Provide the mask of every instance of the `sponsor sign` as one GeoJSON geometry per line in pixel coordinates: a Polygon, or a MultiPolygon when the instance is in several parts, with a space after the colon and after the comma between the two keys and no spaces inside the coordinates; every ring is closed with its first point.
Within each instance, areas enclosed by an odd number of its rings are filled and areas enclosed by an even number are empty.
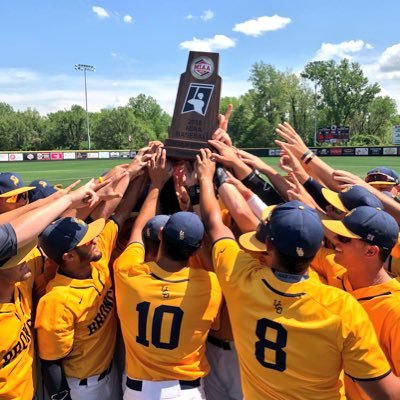
{"type": "Polygon", "coordinates": [[[23,156],[24,160],[27,161],[32,161],[36,160],[36,153],[24,153],[23,156]]]}
{"type": "Polygon", "coordinates": [[[99,152],[99,158],[102,159],[109,159],[110,157],[110,152],[99,152]]]}
{"type": "Polygon", "coordinates": [[[369,148],[369,155],[372,156],[379,156],[383,154],[383,150],[382,147],[371,147],[373,148],[369,148]]]}
{"type": "Polygon", "coordinates": [[[87,153],[87,158],[90,159],[97,159],[99,158],[99,154],[98,152],[95,152],[91,153],[87,153]]]}
{"type": "Polygon", "coordinates": [[[5,162],[7,161],[8,163],[9,157],[8,159],[9,155],[7,154],[1,153],[0,156],[0,162],[5,162]]]}
{"type": "Polygon", "coordinates": [[[394,125],[392,129],[392,143],[395,144],[400,144],[400,125],[394,125]]]}
{"type": "Polygon", "coordinates": [[[342,155],[345,156],[354,156],[355,154],[355,148],[343,148],[342,151],[342,155]]]}
{"type": "Polygon", "coordinates": [[[356,148],[355,151],[355,155],[366,156],[369,154],[368,148],[356,148]]]}
{"type": "Polygon", "coordinates": [[[50,155],[51,160],[62,160],[63,158],[63,153],[61,152],[52,152],[50,155]]]}
{"type": "Polygon", "coordinates": [[[64,152],[63,155],[64,160],[72,160],[76,158],[76,153],[74,152],[64,152]]]}
{"type": "Polygon", "coordinates": [[[23,161],[23,154],[21,153],[10,153],[9,156],[9,161],[23,161]]]}
{"type": "Polygon", "coordinates": [[[202,56],[193,60],[190,70],[193,77],[197,79],[203,80],[208,78],[213,74],[214,70],[214,64],[212,60],[208,57],[202,56]]]}
{"type": "Polygon", "coordinates": [[[383,148],[383,155],[397,155],[397,148],[395,147],[392,147],[388,148],[383,148]]]}
{"type": "Polygon", "coordinates": [[[43,152],[38,152],[37,155],[37,160],[44,161],[50,160],[51,158],[50,159],[50,154],[49,152],[41,153],[43,152]]]}
{"type": "Polygon", "coordinates": [[[118,151],[111,151],[110,154],[110,158],[119,158],[120,156],[120,152],[118,151]]]}
{"type": "Polygon", "coordinates": [[[335,147],[330,149],[330,155],[333,156],[341,156],[342,154],[342,148],[335,148],[335,147]]]}
{"type": "Polygon", "coordinates": [[[137,153],[136,151],[130,151],[130,157],[131,159],[135,158],[135,157],[137,153]]]}
{"type": "Polygon", "coordinates": [[[321,149],[317,149],[317,155],[320,156],[329,156],[330,154],[330,149],[328,148],[319,148],[321,149]]]}
{"type": "Polygon", "coordinates": [[[76,159],[87,159],[87,152],[77,152],[76,155],[76,159]]]}
{"type": "Polygon", "coordinates": [[[130,152],[128,151],[120,151],[119,154],[120,157],[123,158],[129,158],[130,156],[130,152]]]}

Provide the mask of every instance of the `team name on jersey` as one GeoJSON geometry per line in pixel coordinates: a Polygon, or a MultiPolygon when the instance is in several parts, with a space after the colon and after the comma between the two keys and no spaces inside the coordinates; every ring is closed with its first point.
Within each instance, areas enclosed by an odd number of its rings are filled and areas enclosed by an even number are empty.
{"type": "Polygon", "coordinates": [[[92,322],[88,325],[89,335],[90,336],[92,335],[103,325],[106,320],[108,315],[113,308],[114,304],[114,298],[113,289],[109,289],[100,307],[99,311],[92,322]]]}
{"type": "Polygon", "coordinates": [[[23,326],[19,335],[19,339],[16,345],[3,356],[1,361],[0,370],[9,364],[24,350],[28,348],[31,342],[32,338],[32,320],[28,319],[23,326]]]}

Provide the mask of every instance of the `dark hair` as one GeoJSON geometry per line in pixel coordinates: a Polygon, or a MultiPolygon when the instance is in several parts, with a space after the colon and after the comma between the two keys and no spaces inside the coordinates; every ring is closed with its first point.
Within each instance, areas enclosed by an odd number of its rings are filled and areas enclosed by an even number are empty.
{"type": "Polygon", "coordinates": [[[170,242],[164,238],[163,237],[162,246],[162,252],[166,254],[169,258],[175,261],[187,261],[195,252],[198,248],[194,247],[184,246],[179,246],[175,243],[170,242]]]}
{"type": "Polygon", "coordinates": [[[143,237],[143,241],[145,249],[146,254],[151,254],[153,255],[158,253],[160,242],[159,240],[154,240],[149,238],[143,237]]]}
{"type": "Polygon", "coordinates": [[[275,254],[278,265],[285,268],[289,273],[294,274],[303,274],[307,269],[311,263],[315,256],[305,258],[289,256],[282,253],[275,247],[275,254]]]}
{"type": "Polygon", "coordinates": [[[379,250],[379,254],[378,252],[379,260],[384,263],[389,256],[391,254],[392,248],[388,249],[380,247],[379,250]]]}

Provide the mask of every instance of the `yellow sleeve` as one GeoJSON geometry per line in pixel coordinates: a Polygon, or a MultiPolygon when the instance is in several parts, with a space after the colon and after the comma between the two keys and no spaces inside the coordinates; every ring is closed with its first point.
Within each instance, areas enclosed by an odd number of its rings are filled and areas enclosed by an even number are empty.
{"type": "Polygon", "coordinates": [[[113,249],[114,249],[118,233],[118,226],[115,221],[109,219],[106,223],[105,227],[101,233],[98,238],[97,245],[102,254],[103,257],[109,262],[113,249]]]}
{"type": "Polygon", "coordinates": [[[37,330],[37,334],[39,353],[40,358],[47,360],[57,360],[63,358],[69,354],[72,349],[74,338],[74,314],[67,306],[67,301],[61,301],[59,292],[50,295],[48,294],[41,298],[38,305],[35,323],[35,327],[37,330]]]}
{"type": "Polygon", "coordinates": [[[326,279],[328,277],[329,273],[329,264],[327,261],[327,256],[333,253],[333,250],[322,247],[317,253],[315,257],[311,263],[311,267],[321,276],[326,279]]]}
{"type": "Polygon", "coordinates": [[[212,249],[212,257],[214,265],[214,269],[222,288],[226,287],[227,282],[230,286],[239,284],[248,274],[260,268],[260,265],[258,261],[250,255],[243,251],[235,240],[231,239],[221,239],[215,243],[212,249]]]}
{"type": "Polygon", "coordinates": [[[396,244],[393,248],[391,253],[392,257],[396,258],[400,258],[400,233],[399,235],[398,242],[396,244]]]}
{"type": "Polygon", "coordinates": [[[115,260],[114,265],[114,272],[117,273],[128,274],[132,266],[144,263],[145,253],[145,249],[142,243],[135,242],[130,244],[129,244],[119,257],[115,260]]]}
{"type": "Polygon", "coordinates": [[[346,374],[352,378],[358,380],[371,380],[385,376],[390,371],[390,367],[382,350],[378,342],[375,331],[364,308],[354,299],[349,295],[348,299],[343,304],[343,332],[345,339],[343,345],[342,358],[343,356],[343,368],[346,374]]]}

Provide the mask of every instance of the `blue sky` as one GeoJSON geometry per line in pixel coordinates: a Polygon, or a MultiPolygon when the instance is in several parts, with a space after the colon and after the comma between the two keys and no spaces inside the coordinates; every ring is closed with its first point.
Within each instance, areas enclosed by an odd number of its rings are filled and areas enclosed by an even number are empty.
{"type": "Polygon", "coordinates": [[[138,1],[124,0],[104,1],[92,0],[14,0],[10,1],[0,0],[0,32],[2,40],[0,58],[0,100],[9,103],[16,109],[35,108],[44,114],[76,104],[84,105],[83,73],[74,70],[74,63],[94,64],[96,72],[87,74],[89,111],[126,104],[128,98],[143,93],[153,96],[166,111],[172,114],[179,76],[185,69],[189,49],[220,52],[220,75],[223,80],[222,96],[241,95],[250,87],[248,80],[250,68],[257,60],[270,63],[283,70],[301,71],[306,63],[313,60],[347,57],[360,63],[370,80],[381,84],[383,95],[390,95],[400,104],[400,38],[398,31],[399,1],[345,0],[328,1],[320,0],[202,0],[138,1]]]}

